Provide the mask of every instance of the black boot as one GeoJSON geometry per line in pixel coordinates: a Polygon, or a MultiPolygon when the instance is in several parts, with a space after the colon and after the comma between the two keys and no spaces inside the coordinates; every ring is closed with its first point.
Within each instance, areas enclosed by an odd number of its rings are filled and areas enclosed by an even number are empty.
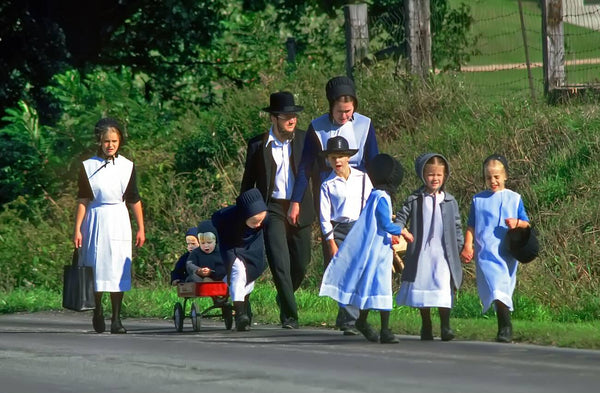
{"type": "Polygon", "coordinates": [[[125,334],[127,331],[122,325],[120,318],[121,309],[123,297],[123,292],[112,292],[111,295],[112,315],[111,322],[111,334],[125,334]]]}
{"type": "Polygon", "coordinates": [[[441,324],[441,337],[442,341],[448,341],[452,340],[455,336],[453,331],[450,326],[450,308],[438,308],[441,324]]]}
{"type": "Polygon", "coordinates": [[[432,324],[431,323],[430,308],[420,308],[420,312],[422,320],[422,325],[420,335],[422,341],[429,341],[433,340],[432,324]]]}
{"type": "Polygon", "coordinates": [[[95,309],[94,309],[92,322],[94,330],[98,333],[103,333],[106,327],[104,317],[102,303],[102,292],[96,292],[95,295],[95,309]]]}
{"type": "Polygon", "coordinates": [[[498,331],[496,339],[497,342],[508,343],[512,342],[512,326],[510,312],[509,308],[505,305],[503,303],[497,302],[496,306],[496,310],[498,321],[498,331]]]}
{"type": "Polygon", "coordinates": [[[251,326],[252,320],[253,315],[249,298],[249,295],[246,295],[244,299],[245,308],[246,314],[248,317],[249,321],[249,325],[251,326]]]}
{"type": "Polygon", "coordinates": [[[236,331],[246,331],[250,330],[250,320],[246,312],[246,305],[244,301],[237,301],[233,302],[235,313],[236,331]]]}

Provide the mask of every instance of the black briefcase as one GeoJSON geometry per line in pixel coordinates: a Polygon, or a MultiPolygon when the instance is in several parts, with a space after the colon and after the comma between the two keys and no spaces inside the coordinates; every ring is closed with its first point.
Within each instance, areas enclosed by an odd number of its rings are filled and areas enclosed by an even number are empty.
{"type": "Polygon", "coordinates": [[[80,266],[78,262],[78,250],[75,248],[72,258],[72,264],[64,266],[63,301],[63,307],[70,310],[79,311],[93,310],[95,307],[94,293],[95,281],[93,268],[88,266],[80,266]]]}

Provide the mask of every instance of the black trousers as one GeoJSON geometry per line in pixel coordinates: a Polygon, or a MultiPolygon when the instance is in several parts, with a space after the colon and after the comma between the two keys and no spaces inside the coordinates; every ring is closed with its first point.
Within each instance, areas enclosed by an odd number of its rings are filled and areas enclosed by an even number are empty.
{"type": "Polygon", "coordinates": [[[290,225],[287,220],[287,213],[289,206],[289,201],[281,200],[271,200],[268,204],[268,219],[264,227],[265,245],[268,262],[277,291],[278,302],[280,309],[280,318],[282,322],[289,318],[298,319],[298,311],[294,293],[300,286],[305,276],[311,257],[311,226],[298,227],[290,225]]]}

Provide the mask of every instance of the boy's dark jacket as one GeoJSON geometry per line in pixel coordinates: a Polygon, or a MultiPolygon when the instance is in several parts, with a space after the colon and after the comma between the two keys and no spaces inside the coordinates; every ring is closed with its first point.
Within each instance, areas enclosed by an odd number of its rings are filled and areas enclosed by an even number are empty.
{"type": "Polygon", "coordinates": [[[246,268],[247,282],[249,283],[257,279],[265,269],[264,240],[262,227],[255,229],[251,229],[245,224],[245,220],[240,209],[235,205],[221,209],[212,215],[212,222],[218,232],[219,246],[220,252],[227,269],[228,276],[230,276],[232,265],[237,257],[245,264],[246,268]]]}
{"type": "Polygon", "coordinates": [[[226,268],[220,252],[216,249],[210,254],[205,253],[200,246],[191,252],[187,260],[187,273],[191,274],[199,268],[207,267],[214,271],[208,276],[215,281],[221,281],[226,274],[226,268]]]}

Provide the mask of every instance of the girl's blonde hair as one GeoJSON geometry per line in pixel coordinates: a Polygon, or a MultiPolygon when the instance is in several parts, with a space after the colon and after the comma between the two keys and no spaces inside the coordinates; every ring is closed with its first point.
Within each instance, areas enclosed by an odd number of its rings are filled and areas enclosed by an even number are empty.
{"type": "Polygon", "coordinates": [[[215,234],[211,232],[207,232],[203,233],[198,233],[198,239],[200,243],[205,242],[207,243],[216,242],[217,239],[215,234]]]}

